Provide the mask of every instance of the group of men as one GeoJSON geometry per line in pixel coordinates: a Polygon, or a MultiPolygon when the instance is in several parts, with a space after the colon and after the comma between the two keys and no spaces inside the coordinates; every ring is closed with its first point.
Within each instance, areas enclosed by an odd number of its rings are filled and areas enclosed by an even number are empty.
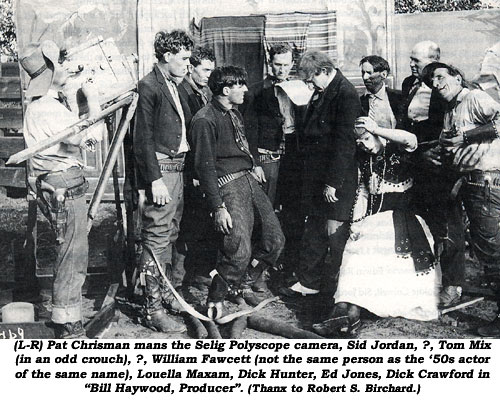
{"type": "MultiPolygon", "coordinates": [[[[279,292],[285,296],[306,296],[321,293],[332,294],[348,236],[358,181],[355,138],[352,133],[356,118],[362,115],[371,117],[380,127],[405,129],[417,135],[419,147],[411,162],[415,164],[415,206],[431,227],[443,272],[442,305],[447,306],[459,300],[464,279],[464,230],[462,197],[469,217],[475,254],[486,265],[493,266],[500,257],[500,203],[496,201],[500,180],[493,156],[498,138],[496,105],[477,95],[471,100],[466,92],[455,93],[465,80],[451,66],[439,63],[440,49],[435,43],[427,41],[416,44],[410,56],[412,75],[404,80],[402,92],[389,89],[384,83],[391,70],[386,60],[375,55],[362,58],[360,66],[366,92],[361,97],[329,57],[320,52],[308,51],[301,58],[298,70],[301,78],[314,93],[306,107],[294,105],[280,84],[288,79],[293,65],[293,49],[287,44],[278,44],[270,48],[270,75],[248,88],[245,69],[231,66],[216,67],[215,53],[205,48],[195,48],[192,38],[182,30],[157,33],[153,44],[158,63],[140,82],[133,151],[135,156],[138,187],[146,192],[143,210],[143,250],[140,261],[140,280],[144,287],[146,324],[153,329],[167,333],[183,332],[185,327],[167,314],[183,310],[166,279],[176,287],[182,284],[185,257],[208,241],[207,251],[216,251],[207,301],[208,315],[217,318],[224,314],[224,299],[241,295],[251,305],[262,300],[266,271],[283,263],[288,279],[279,292]],[[449,195],[457,191],[457,182],[464,182],[463,197],[449,195]],[[328,252],[332,259],[325,263],[328,252]]],[[[40,80],[39,75],[49,70],[48,86],[34,95],[26,116],[25,135],[40,140],[36,130],[44,124],[40,116],[30,116],[36,104],[57,90],[59,63],[40,45],[20,62],[31,78],[30,87],[40,80]],[[39,59],[35,66],[28,62],[35,54],[39,59]]],[[[74,188],[65,179],[69,173],[81,176],[82,161],[67,166],[67,160],[81,160],[77,154],[89,139],[81,136],[75,143],[61,144],[58,151],[36,157],[40,164],[32,164],[44,181],[62,179],[66,188],[74,188]],[[44,165],[49,159],[58,165],[44,165]]],[[[71,283],[66,289],[75,299],[58,300],[55,284],[53,320],[61,330],[60,337],[82,336],[81,313],[76,310],[82,282],[71,283]],[[58,306],[67,311],[64,317],[57,312],[58,306]]],[[[60,248],[55,282],[67,276],[79,253],[60,248]]],[[[500,323],[497,319],[479,332],[486,336],[500,336],[500,323]]],[[[95,93],[85,88],[90,107],[95,93]]],[[[70,238],[63,246],[72,246],[70,238]]]]}

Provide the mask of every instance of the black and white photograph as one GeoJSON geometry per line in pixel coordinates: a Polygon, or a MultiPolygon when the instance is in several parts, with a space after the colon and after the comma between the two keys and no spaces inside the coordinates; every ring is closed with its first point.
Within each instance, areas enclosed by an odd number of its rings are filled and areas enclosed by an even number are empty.
{"type": "MultiPolygon", "coordinates": [[[[368,344],[371,356],[390,348],[408,352],[442,348],[433,363],[452,364],[459,357],[452,350],[488,350],[500,335],[500,0],[179,0],[0,0],[0,339],[22,339],[14,350],[23,349],[23,340],[47,339],[56,350],[61,343],[93,343],[93,349],[111,349],[98,343],[145,341],[191,342],[197,349],[253,351],[246,343],[317,343],[359,350],[368,344]]],[[[473,358],[469,370],[451,370],[449,378],[489,378],[488,361],[473,358]]],[[[352,384],[350,392],[388,392],[376,386],[352,384]]],[[[230,391],[254,393],[268,390],[237,383],[230,391]]],[[[317,378],[360,378],[341,369],[317,378]]],[[[82,392],[107,392],[107,386],[86,386],[79,375],[82,392]]],[[[371,376],[361,378],[413,378],[410,372],[371,376]]],[[[191,363],[174,351],[164,363],[191,363]]],[[[421,386],[411,383],[406,390],[420,395],[421,386]]],[[[182,378],[216,378],[191,372],[182,378]]],[[[437,378],[430,369],[415,378],[437,378]]],[[[238,378],[265,378],[249,371],[238,378]]],[[[198,353],[198,363],[215,362],[198,353]]],[[[181,378],[172,370],[162,378],[181,378]]],[[[317,379],[305,372],[293,377],[317,379]]]]}

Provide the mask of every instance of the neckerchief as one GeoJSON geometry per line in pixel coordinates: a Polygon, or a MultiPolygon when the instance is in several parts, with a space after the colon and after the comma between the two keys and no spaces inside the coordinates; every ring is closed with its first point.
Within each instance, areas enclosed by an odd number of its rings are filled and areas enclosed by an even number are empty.
{"type": "MultiPolygon", "coordinates": [[[[244,127],[241,121],[238,117],[233,109],[226,110],[229,115],[231,119],[232,124],[234,128],[235,134],[235,138],[237,143],[241,143],[243,147],[245,152],[249,155],[251,155],[248,142],[246,137],[244,133],[244,127]]],[[[253,163],[253,159],[252,157],[252,161],[253,163]]]]}

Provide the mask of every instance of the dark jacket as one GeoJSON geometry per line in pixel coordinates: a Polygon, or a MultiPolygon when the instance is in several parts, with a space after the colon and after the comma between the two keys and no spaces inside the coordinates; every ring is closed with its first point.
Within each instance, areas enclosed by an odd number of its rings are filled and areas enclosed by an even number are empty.
{"type": "Polygon", "coordinates": [[[244,117],[245,127],[249,137],[257,142],[258,147],[269,150],[274,151],[278,150],[283,137],[283,125],[284,119],[280,111],[278,99],[275,94],[272,78],[268,77],[262,81],[253,84],[245,95],[245,102],[240,108],[244,117]]]}
{"type": "MultiPolygon", "coordinates": [[[[139,81],[138,87],[139,97],[136,114],[136,128],[134,136],[134,152],[137,170],[139,188],[147,188],[154,181],[162,177],[155,152],[160,152],[174,157],[177,153],[181,142],[182,126],[182,121],[161,71],[156,65],[152,71],[139,81]]],[[[183,97],[179,95],[187,127],[191,119],[191,114],[188,106],[183,97]]]]}
{"type": "MultiPolygon", "coordinates": [[[[178,86],[180,96],[184,98],[189,107],[192,117],[201,109],[205,106],[200,94],[195,91],[186,77],[182,81],[178,86]]],[[[191,186],[192,179],[197,177],[197,176],[194,170],[194,156],[193,152],[189,152],[186,156],[185,165],[185,170],[184,175],[186,184],[191,186]]],[[[210,103],[212,95],[208,86],[206,89],[207,97],[210,103]]]]}
{"type": "MultiPolygon", "coordinates": [[[[262,81],[254,84],[249,89],[245,96],[245,102],[239,108],[243,115],[246,129],[249,138],[255,140],[259,148],[275,151],[279,148],[283,135],[283,128],[284,118],[281,113],[278,100],[275,94],[272,78],[268,77],[262,81]]],[[[299,123],[303,118],[305,107],[292,104],[295,121],[295,128],[297,132],[300,128],[299,123]]]]}
{"type": "MultiPolygon", "coordinates": [[[[403,81],[402,88],[402,94],[405,100],[405,104],[403,110],[403,120],[402,129],[406,130],[415,134],[419,143],[438,140],[443,126],[445,112],[447,107],[446,103],[439,95],[436,89],[432,90],[429,108],[429,119],[420,122],[412,123],[408,117],[408,108],[413,97],[409,95],[416,78],[414,75],[408,77],[403,81]]],[[[412,153],[410,158],[415,166],[413,173],[415,178],[414,191],[418,191],[431,196],[447,196],[458,177],[457,173],[449,169],[435,166],[425,161],[421,154],[431,147],[437,146],[437,143],[431,146],[420,146],[416,151],[412,153]]]]}
{"type": "MultiPolygon", "coordinates": [[[[205,106],[202,99],[200,94],[195,91],[192,87],[189,81],[185,77],[182,82],[178,85],[179,93],[186,101],[190,109],[191,115],[195,115],[199,110],[205,106]]],[[[207,94],[208,101],[212,100],[211,99],[211,94],[207,94]]]]}
{"type": "MultiPolygon", "coordinates": [[[[397,123],[396,126],[398,128],[402,126],[403,120],[403,115],[405,103],[405,99],[400,91],[392,89],[386,87],[386,91],[388,98],[390,106],[397,123]]],[[[368,94],[363,94],[360,98],[362,113],[363,116],[368,116],[369,112],[369,98],[368,94]]]]}
{"type": "MultiPolygon", "coordinates": [[[[193,118],[190,128],[190,135],[194,152],[194,165],[196,173],[199,178],[202,190],[206,194],[210,209],[214,209],[222,204],[222,199],[219,193],[217,178],[228,174],[253,169],[255,155],[245,149],[243,145],[237,141],[234,128],[231,119],[226,109],[214,98],[209,104],[201,109],[193,118]]],[[[242,121],[241,113],[235,109],[236,116],[242,121]]]]}
{"type": "Polygon", "coordinates": [[[330,219],[345,221],[349,220],[357,186],[358,180],[357,176],[356,145],[353,131],[355,119],[361,115],[361,107],[358,93],[352,84],[337,70],[336,75],[322,94],[318,100],[309,102],[302,130],[299,136],[299,146],[304,158],[303,194],[303,201],[309,215],[325,215],[330,219]],[[322,196],[326,184],[335,188],[338,201],[334,203],[327,203],[322,196]]]}
{"type": "Polygon", "coordinates": [[[443,125],[444,115],[446,108],[446,104],[439,96],[439,95],[434,88],[432,91],[429,108],[429,119],[416,123],[412,123],[408,118],[408,108],[413,97],[410,97],[410,92],[417,77],[412,75],[406,78],[405,78],[402,84],[402,95],[405,101],[403,112],[402,128],[416,135],[419,143],[438,139],[443,125]]]}

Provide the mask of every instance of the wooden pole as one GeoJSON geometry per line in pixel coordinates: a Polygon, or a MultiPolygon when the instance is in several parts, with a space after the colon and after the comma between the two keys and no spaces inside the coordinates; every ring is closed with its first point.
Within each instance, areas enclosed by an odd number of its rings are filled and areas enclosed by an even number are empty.
{"type": "Polygon", "coordinates": [[[53,136],[42,141],[13,155],[8,159],[7,164],[17,164],[30,158],[37,154],[70,137],[76,135],[105,118],[105,117],[132,102],[134,93],[133,93],[111,105],[92,118],[83,119],[53,136]]]}
{"type": "Polygon", "coordinates": [[[138,94],[134,93],[130,104],[126,112],[122,117],[117,131],[114,136],[107,155],[103,169],[100,175],[99,180],[90,203],[88,213],[88,222],[87,231],[90,232],[93,221],[97,213],[97,209],[101,201],[105,191],[106,185],[110,177],[125,135],[129,127],[129,124],[135,112],[138,99],[138,94]]]}

